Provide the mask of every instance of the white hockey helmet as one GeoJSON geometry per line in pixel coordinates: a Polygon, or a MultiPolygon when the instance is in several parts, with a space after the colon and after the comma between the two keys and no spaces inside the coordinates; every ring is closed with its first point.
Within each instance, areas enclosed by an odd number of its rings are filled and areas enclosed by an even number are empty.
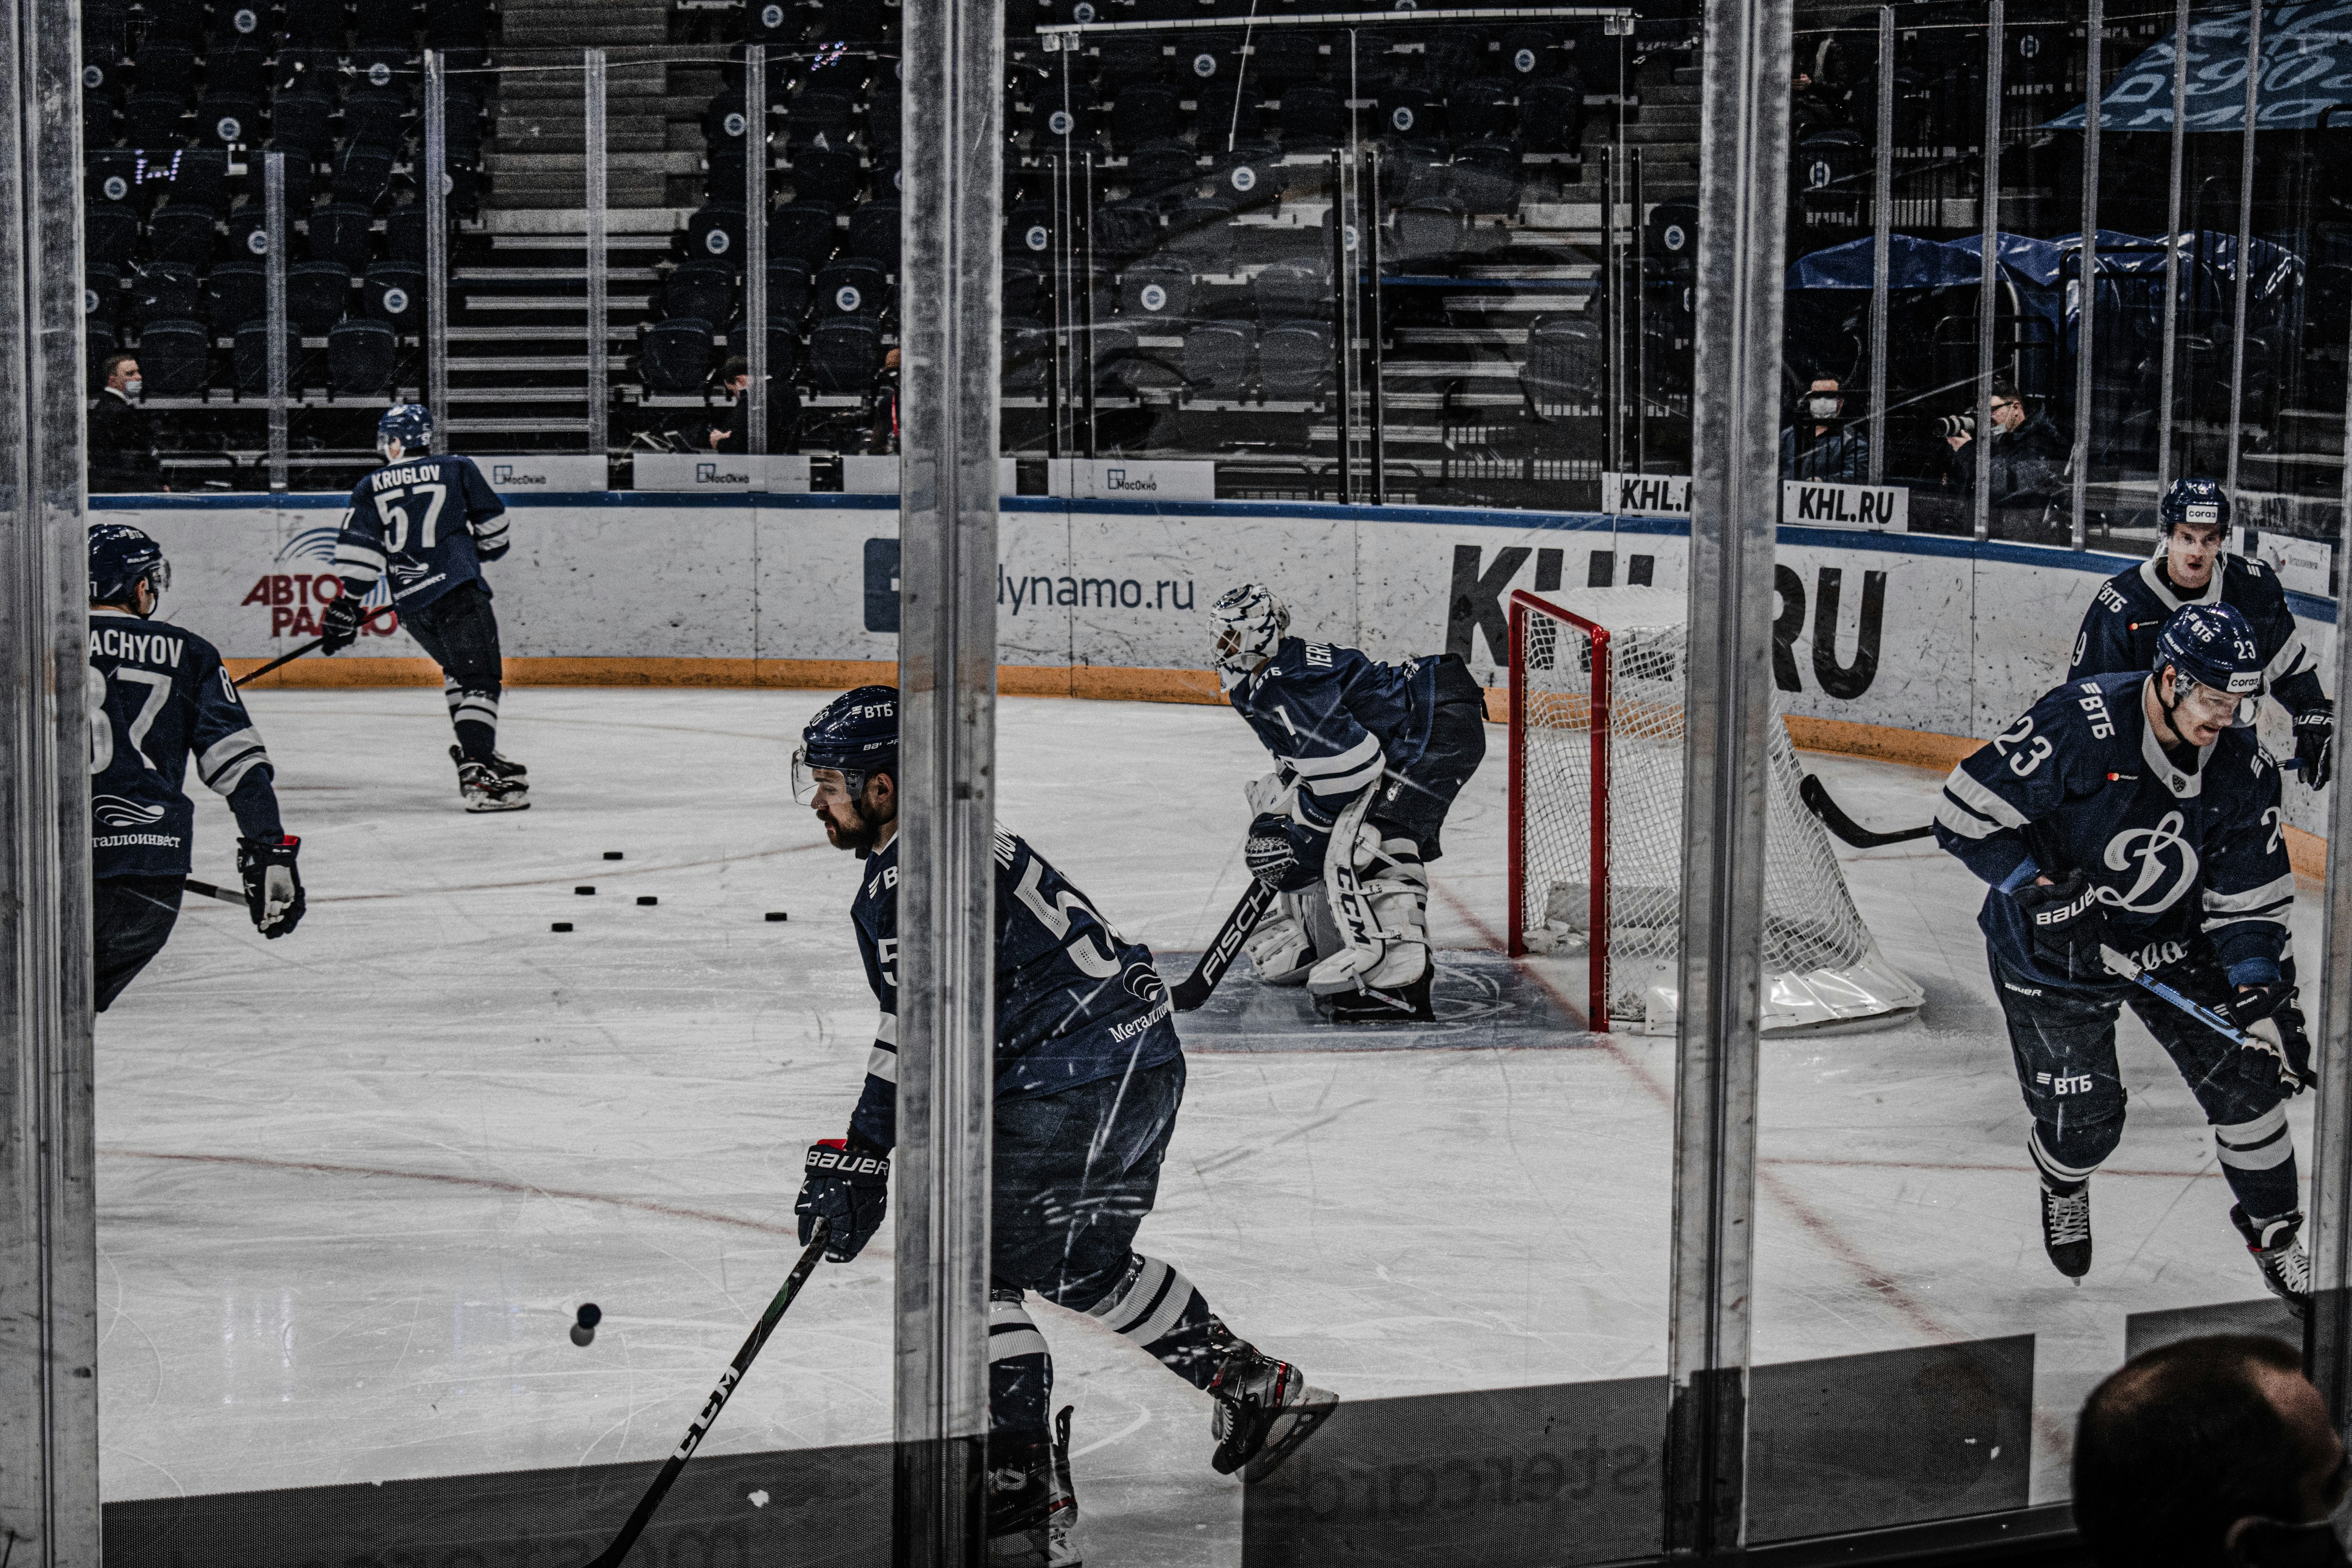
{"type": "Polygon", "coordinates": [[[1210,612],[1216,668],[1238,677],[1250,675],[1273,652],[1287,633],[1291,617],[1286,605],[1268,589],[1252,582],[1231,589],[1215,601],[1210,612]]]}

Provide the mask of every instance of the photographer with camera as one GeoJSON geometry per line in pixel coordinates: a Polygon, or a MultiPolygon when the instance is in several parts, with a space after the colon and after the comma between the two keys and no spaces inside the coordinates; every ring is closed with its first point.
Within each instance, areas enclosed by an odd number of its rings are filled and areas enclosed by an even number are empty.
{"type": "Polygon", "coordinates": [[[1799,421],[1780,432],[1780,473],[1783,479],[1804,479],[1857,485],[1868,483],[1869,463],[1867,439],[1843,420],[1844,399],[1837,377],[1815,377],[1801,404],[1799,421]],[[1811,436],[1801,435],[1801,426],[1811,423],[1811,436]]]}
{"type": "Polygon", "coordinates": [[[2070,457],[2070,442],[2044,412],[2028,413],[2015,383],[1999,375],[1993,380],[1990,410],[1993,430],[1984,443],[1977,441],[1974,410],[1944,418],[1939,426],[1949,449],[1950,486],[1966,505],[1972,501],[1980,451],[1989,451],[1995,537],[2030,537],[2045,531],[2056,521],[2055,513],[2067,491],[2065,471],[2070,457]]]}

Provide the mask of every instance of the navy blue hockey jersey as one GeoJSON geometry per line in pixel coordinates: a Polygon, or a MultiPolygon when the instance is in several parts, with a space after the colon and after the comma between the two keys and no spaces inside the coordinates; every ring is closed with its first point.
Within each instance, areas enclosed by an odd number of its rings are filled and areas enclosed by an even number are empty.
{"type": "Polygon", "coordinates": [[[2294,881],[2284,842],[2279,769],[2247,729],[2224,730],[2215,743],[2178,763],[2158,745],[2141,705],[2146,675],[2128,671],[2068,681],[2046,694],[1995,740],[1963,761],[1948,776],[1936,820],[1937,840],[1990,886],[1979,923],[2004,963],[2056,985],[2069,983],[2035,960],[2024,915],[2009,893],[2040,874],[2055,880],[2081,869],[2114,909],[2113,945],[2154,966],[2179,959],[2200,932],[2212,940],[2223,966],[2285,957],[2294,881]]]}
{"type": "Polygon", "coordinates": [[[1428,742],[1435,702],[1436,657],[1412,658],[1396,667],[1372,660],[1358,649],[1307,642],[1293,636],[1280,642],[1268,662],[1234,685],[1228,699],[1282,767],[1297,776],[1303,787],[1299,796],[1321,822],[1331,822],[1350,798],[1381,777],[1384,767],[1404,771],[1419,761],[1428,742]]]}
{"type": "Polygon", "coordinates": [[[189,872],[194,806],[183,787],[191,753],[205,784],[236,803],[247,835],[276,839],[278,828],[268,756],[215,647],[203,638],[170,624],[105,607],[89,612],[89,657],[93,677],[87,688],[92,742],[92,856],[96,879],[184,876],[189,872]]]}
{"type": "Polygon", "coordinates": [[[2304,711],[2323,696],[2315,658],[2303,639],[2277,575],[2263,562],[2223,552],[2204,591],[2186,596],[2166,575],[2158,558],[2105,580],[2096,592],[2082,623],[2068,677],[2071,680],[2115,671],[2146,671],[2153,666],[2161,628],[2173,613],[2189,604],[2227,604],[2238,609],[2248,622],[2264,662],[2263,687],[2292,711],[2304,711]]]}
{"type": "MultiPolygon", "coordinates": [[[[1125,940],[1072,884],[1021,838],[999,830],[995,837],[995,1097],[1001,1100],[1041,1097],[1173,1060],[1181,1052],[1169,998],[1148,947],[1125,940]]],[[[898,838],[863,864],[864,879],[851,911],[860,952],[881,1012],[866,1084],[851,1125],[859,1136],[885,1149],[895,1146],[898,981],[898,838]]]]}
{"type": "Polygon", "coordinates": [[[354,488],[337,545],[335,562],[346,592],[363,595],[388,574],[393,603],[402,612],[421,608],[464,583],[480,580],[479,561],[499,559],[508,549],[504,506],[469,458],[446,455],[407,458],[373,471],[354,488]]]}

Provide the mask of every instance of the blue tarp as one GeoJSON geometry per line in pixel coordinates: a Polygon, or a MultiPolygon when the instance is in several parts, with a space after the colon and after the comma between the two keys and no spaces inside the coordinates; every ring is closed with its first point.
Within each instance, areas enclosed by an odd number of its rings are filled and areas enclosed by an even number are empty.
{"type": "MultiPolygon", "coordinates": [[[[2285,0],[2264,7],[2256,116],[2261,131],[2318,128],[2325,109],[2352,103],[2352,0],[2285,0]]],[[[2243,130],[2248,11],[2240,8],[2198,15],[2190,20],[2186,129],[2191,132],[2236,132],[2243,130]]],[[[2172,82],[2178,40],[2169,37],[2132,61],[2101,100],[2101,127],[2112,131],[2168,131],[2173,121],[2172,82]]],[[[2046,123],[2051,129],[2079,129],[2084,124],[2084,110],[2079,106],[2046,123]]],[[[2336,117],[2337,127],[2352,129],[2352,113],[2336,117]]]]}

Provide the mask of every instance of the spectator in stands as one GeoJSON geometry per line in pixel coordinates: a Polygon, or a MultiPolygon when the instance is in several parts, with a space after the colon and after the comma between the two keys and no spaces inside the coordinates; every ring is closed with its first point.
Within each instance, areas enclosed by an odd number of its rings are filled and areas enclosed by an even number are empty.
{"type": "MultiPolygon", "coordinates": [[[[751,377],[748,358],[737,354],[726,360],[718,375],[719,388],[737,399],[725,423],[712,425],[705,437],[711,450],[731,454],[749,454],[746,421],[751,377]]],[[[771,377],[768,414],[769,453],[790,452],[800,419],[796,392],[789,380],[771,377]]]]}
{"type": "Polygon", "coordinates": [[[887,351],[881,368],[877,374],[869,397],[872,413],[868,453],[885,455],[898,450],[900,351],[894,347],[887,351]]]}
{"type": "MultiPolygon", "coordinates": [[[[2069,441],[2044,412],[2029,415],[2015,384],[2001,376],[1993,380],[1990,411],[1993,429],[1980,448],[1990,453],[1992,505],[1998,531],[2003,535],[2031,537],[2053,526],[2068,489],[2066,472],[2071,454],[2069,441]]],[[[1980,447],[1973,436],[1973,412],[1966,409],[1969,428],[1945,437],[1951,451],[1949,481],[1964,505],[1972,504],[1980,447]]]]}
{"type": "Polygon", "coordinates": [[[2347,1459],[2319,1392],[2302,1376],[2300,1356],[2282,1342],[2254,1335],[2221,1335],[2176,1342],[2137,1357],[2095,1389],[2079,1417],[2073,1463],[2074,1510],[2084,1542],[2105,1567],[2341,1564],[2347,1562],[2327,1522],[2347,1490],[2347,1459]]]}
{"type": "Polygon", "coordinates": [[[1782,479],[1809,479],[1856,485],[1868,483],[1869,463],[1867,439],[1843,421],[1844,401],[1838,378],[1822,375],[1811,380],[1798,423],[1783,429],[1780,437],[1780,470],[1782,479]],[[1801,434],[1805,425],[1811,425],[1811,435],[1801,434]]]}
{"type": "Polygon", "coordinates": [[[88,487],[91,493],[152,492],[166,489],[148,414],[135,401],[142,388],[140,367],[134,355],[116,353],[101,363],[102,386],[87,417],[88,487]]]}

